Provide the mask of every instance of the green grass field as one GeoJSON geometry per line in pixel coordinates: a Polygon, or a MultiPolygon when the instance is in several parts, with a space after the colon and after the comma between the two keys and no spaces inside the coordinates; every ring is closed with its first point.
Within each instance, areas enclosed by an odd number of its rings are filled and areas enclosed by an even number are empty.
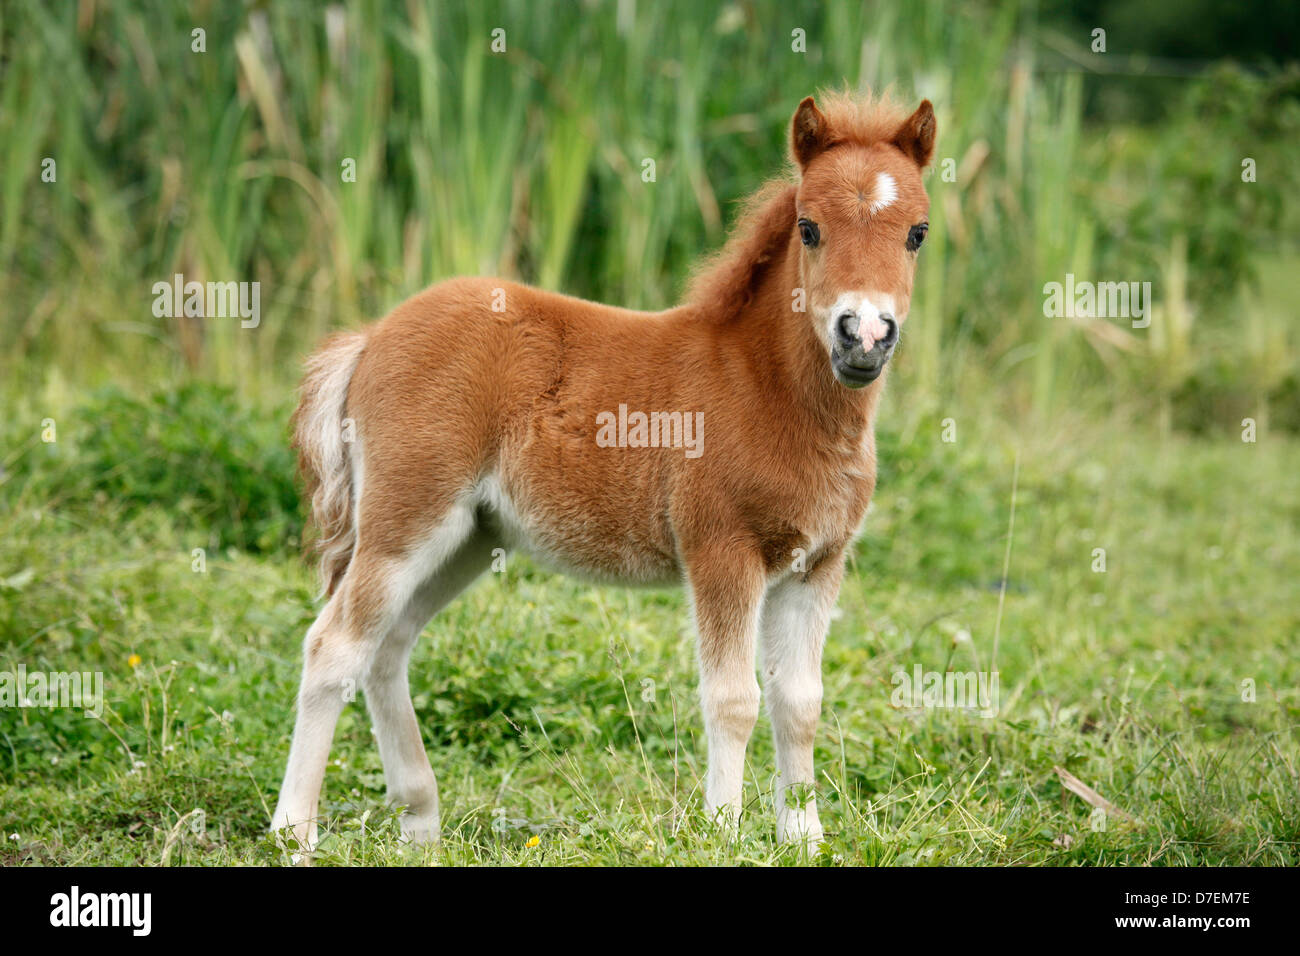
{"type": "MultiPolygon", "coordinates": [[[[1072,422],[1023,434],[957,415],[955,442],[943,442],[940,418],[910,415],[897,388],[883,416],[881,481],[827,642],[825,719],[816,745],[827,839],[819,864],[1277,864],[1300,863],[1300,813],[1296,578],[1300,577],[1300,445],[1293,438],[1188,440],[1072,422]],[[996,633],[1001,693],[998,716],[892,706],[896,670],[990,670],[996,633]],[[1135,820],[1109,815],[1101,831],[1089,805],[1061,787],[1059,765],[1135,820]],[[998,614],[1014,477],[1016,511],[1004,605],[998,614]],[[1105,548],[1105,572],[1095,571],[1095,548],[1105,548]]],[[[2,863],[265,865],[283,858],[264,833],[289,743],[301,637],[313,616],[314,577],[292,552],[215,550],[196,573],[192,551],[210,538],[165,502],[124,505],[66,482],[82,455],[74,413],[56,457],[33,463],[48,445],[13,442],[10,488],[22,487],[0,528],[6,547],[0,589],[7,667],[102,669],[108,698],[101,721],[67,710],[0,709],[2,863]],[[73,489],[53,506],[43,479],[73,489]]],[[[412,661],[412,691],[443,796],[444,844],[436,851],[401,847],[362,699],[345,710],[326,780],[321,863],[657,864],[801,862],[800,851],[775,845],[771,817],[771,749],[763,719],[750,749],[748,808],[739,842],[731,847],[701,815],[702,738],[688,613],[681,594],[589,587],[512,558],[504,574],[489,574],[431,624],[412,661]]]]}

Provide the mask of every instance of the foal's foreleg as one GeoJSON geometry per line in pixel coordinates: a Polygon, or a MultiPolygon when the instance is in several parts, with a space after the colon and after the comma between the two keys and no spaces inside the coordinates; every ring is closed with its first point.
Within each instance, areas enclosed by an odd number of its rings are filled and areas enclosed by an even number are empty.
{"type": "Polygon", "coordinates": [[[814,780],[813,745],[822,702],[821,658],[831,610],[837,598],[843,571],[843,554],[826,560],[807,575],[789,576],[773,586],[767,595],[762,622],[762,668],[767,704],[773,728],[777,769],[775,792],[777,836],[783,842],[807,842],[814,847],[823,836],[812,786],[814,780]]]}
{"type": "Polygon", "coordinates": [[[758,556],[733,547],[705,550],[690,557],[688,566],[698,637],[701,700],[708,743],[708,763],[705,793],[705,812],[733,826],[737,823],[742,802],[745,751],[758,715],[760,694],[755,674],[755,652],[759,617],[765,586],[764,572],[758,556]]]}

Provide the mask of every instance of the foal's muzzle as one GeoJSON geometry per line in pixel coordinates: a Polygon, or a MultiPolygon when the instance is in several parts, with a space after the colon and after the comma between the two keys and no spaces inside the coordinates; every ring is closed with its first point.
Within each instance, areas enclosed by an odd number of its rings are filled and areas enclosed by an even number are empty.
{"type": "Polygon", "coordinates": [[[880,375],[898,340],[899,332],[898,325],[891,314],[879,314],[878,321],[884,325],[885,331],[882,337],[866,341],[859,333],[859,319],[855,313],[847,312],[836,318],[834,325],[834,340],[831,352],[831,362],[834,375],[840,383],[852,388],[861,388],[871,383],[880,375]]]}

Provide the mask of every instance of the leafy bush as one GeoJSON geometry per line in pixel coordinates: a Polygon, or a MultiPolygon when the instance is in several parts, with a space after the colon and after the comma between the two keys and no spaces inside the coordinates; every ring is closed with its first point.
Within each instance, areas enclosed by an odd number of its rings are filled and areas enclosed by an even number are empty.
{"type": "Polygon", "coordinates": [[[259,415],[240,405],[231,389],[207,384],[188,384],[139,400],[115,388],[101,391],[77,408],[70,422],[60,421],[59,441],[42,447],[49,455],[24,457],[33,489],[55,507],[87,507],[111,501],[126,518],[152,505],[161,505],[179,523],[193,522],[208,535],[210,547],[234,547],[255,552],[269,552],[297,546],[303,523],[284,415],[259,415]]]}
{"type": "MultiPolygon", "coordinates": [[[[1109,273],[1156,275],[1175,235],[1187,238],[1189,296],[1194,302],[1221,308],[1242,281],[1254,279],[1260,253],[1283,241],[1290,227],[1288,199],[1300,184],[1293,162],[1289,162],[1290,146],[1300,134],[1300,71],[1293,69],[1262,77],[1224,63],[1186,86],[1184,94],[1173,104],[1168,121],[1130,144],[1138,148],[1114,159],[1132,175],[1128,203],[1108,195],[1094,211],[1099,221],[1114,217],[1126,234],[1119,241],[1102,247],[1102,264],[1109,273]],[[1257,179],[1242,181],[1244,158],[1257,162],[1257,179]],[[1195,219],[1189,219],[1188,210],[1198,210],[1195,219]]],[[[1229,315],[1230,324],[1237,329],[1241,323],[1229,315]]]]}

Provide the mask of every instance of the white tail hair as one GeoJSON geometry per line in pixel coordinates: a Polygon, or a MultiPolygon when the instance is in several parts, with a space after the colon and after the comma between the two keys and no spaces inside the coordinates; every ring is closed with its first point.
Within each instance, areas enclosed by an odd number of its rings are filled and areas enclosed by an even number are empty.
{"type": "Polygon", "coordinates": [[[367,340],[366,333],[335,334],[307,360],[297,409],[294,415],[294,437],[299,456],[299,466],[311,503],[312,518],[317,530],[316,549],[319,553],[322,584],[324,594],[332,594],[346,571],[352,556],[356,534],[353,494],[354,484],[353,465],[345,419],[349,385],[367,340]]]}

